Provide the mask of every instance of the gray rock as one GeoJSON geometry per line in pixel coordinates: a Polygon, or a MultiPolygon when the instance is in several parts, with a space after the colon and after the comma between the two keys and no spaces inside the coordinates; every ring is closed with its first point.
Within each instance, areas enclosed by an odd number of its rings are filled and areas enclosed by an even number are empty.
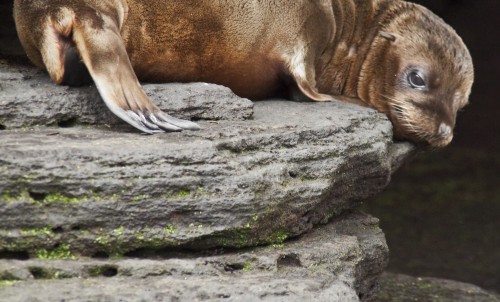
{"type": "MultiPolygon", "coordinates": [[[[390,123],[385,116],[372,110],[338,102],[325,103],[277,101],[256,102],[254,119],[245,121],[200,122],[205,130],[147,136],[113,127],[109,129],[92,127],[15,129],[0,131],[0,216],[0,252],[25,252],[32,256],[69,250],[81,255],[122,255],[139,249],[240,247],[281,242],[285,239],[297,236],[382,190],[389,182],[391,174],[414,148],[408,143],[393,143],[390,123]]],[[[47,111],[51,121],[55,119],[52,96],[55,90],[61,98],[80,95],[79,103],[90,110],[96,100],[87,100],[89,89],[61,88],[42,81],[39,77],[23,79],[24,71],[17,78],[13,76],[3,86],[15,87],[11,82],[40,88],[37,93],[28,92],[32,99],[24,99],[25,111],[34,106],[40,111],[31,117],[37,122],[47,111]]],[[[204,91],[206,84],[190,84],[183,93],[189,100],[192,92],[204,91]]],[[[20,120],[21,113],[13,114],[15,106],[0,106],[3,116],[13,116],[11,120],[20,120]]],[[[79,115],[81,108],[67,107],[65,113],[79,115]]],[[[226,88],[217,88],[212,95],[223,94],[226,88]]],[[[87,111],[86,116],[91,117],[94,111],[87,111]]],[[[170,87],[168,83],[154,87],[170,87]]],[[[191,112],[189,105],[183,112],[191,112]]],[[[67,101],[55,103],[63,106],[67,101]]],[[[42,124],[52,124],[45,119],[42,124]]]]}
{"type": "Polygon", "coordinates": [[[370,300],[378,278],[387,260],[387,246],[375,220],[358,214],[339,215],[379,192],[389,183],[391,175],[414,151],[413,144],[392,142],[392,126],[385,116],[373,110],[339,102],[322,103],[275,100],[258,102],[254,105],[236,97],[225,88],[203,84],[170,84],[147,86],[149,93],[178,117],[200,119],[201,131],[146,136],[112,119],[93,87],[81,88],[56,87],[42,74],[27,67],[1,65],[0,125],[0,166],[0,259],[31,259],[25,261],[1,260],[0,278],[7,285],[13,280],[26,280],[11,287],[3,286],[0,295],[9,301],[54,300],[63,297],[68,301],[171,300],[217,300],[221,299],[287,301],[309,300],[328,301],[335,299],[342,301],[370,300]],[[234,248],[263,246],[275,246],[229,253],[234,248]],[[294,239],[331,220],[335,222],[298,239],[294,239]],[[90,260],[84,256],[96,258],[125,257],[120,260],[90,260]],[[136,262],[126,257],[155,258],[136,262]],[[181,95],[178,101],[170,101],[175,95],[181,95]]]}
{"type": "Polygon", "coordinates": [[[366,276],[379,275],[385,266],[388,252],[384,236],[378,226],[378,220],[367,215],[355,212],[343,215],[327,225],[317,229],[295,241],[288,242],[280,247],[262,247],[249,250],[209,256],[186,254],[171,255],[163,259],[75,260],[56,260],[0,261],[0,279],[15,281],[5,284],[0,290],[0,301],[196,301],[360,301],[368,301],[372,297],[376,283],[374,279],[366,276]]]}
{"type": "Polygon", "coordinates": [[[199,249],[218,247],[241,247],[278,242],[297,236],[379,192],[388,184],[393,168],[404,158],[399,154],[412,152],[411,144],[393,144],[390,122],[375,111],[339,103],[298,103],[286,101],[267,101],[255,103],[255,118],[250,121],[222,121],[218,123],[200,122],[205,130],[149,136],[112,129],[81,128],[43,128],[0,131],[0,216],[0,252],[29,252],[32,256],[44,250],[55,250],[68,245],[74,253],[89,255],[97,253],[124,254],[138,249],[184,247],[199,249]]]}
{"type": "MultiPolygon", "coordinates": [[[[94,86],[78,88],[54,85],[46,73],[29,66],[16,65],[0,59],[0,126],[9,129],[37,126],[79,124],[87,124],[126,125],[108,110],[94,86]]],[[[251,118],[253,111],[253,104],[250,100],[237,97],[230,89],[219,85],[203,83],[174,83],[167,85],[150,84],[144,85],[144,89],[157,105],[166,112],[179,118],[190,119],[221,120],[242,120],[251,118]]]]}
{"type": "Polygon", "coordinates": [[[500,297],[492,293],[486,291],[474,285],[456,281],[433,278],[422,278],[409,276],[401,274],[387,273],[383,273],[381,280],[381,287],[380,291],[376,296],[375,301],[380,302],[401,302],[414,301],[437,302],[496,302],[500,301],[500,297]]]}

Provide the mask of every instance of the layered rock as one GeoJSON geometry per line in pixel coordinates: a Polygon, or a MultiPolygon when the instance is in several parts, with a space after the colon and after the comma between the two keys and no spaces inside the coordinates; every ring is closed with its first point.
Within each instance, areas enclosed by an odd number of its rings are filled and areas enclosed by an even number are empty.
{"type": "MultiPolygon", "coordinates": [[[[274,100],[255,103],[239,98],[223,87],[205,84],[181,84],[145,85],[145,89],[159,106],[174,116],[197,119],[204,130],[144,136],[110,116],[93,87],[73,88],[54,86],[44,74],[27,67],[13,66],[5,63],[1,66],[0,118],[3,130],[0,135],[0,256],[5,259],[41,259],[95,257],[146,257],[175,254],[174,259],[159,263],[148,260],[129,266],[128,260],[102,262],[115,269],[118,278],[106,281],[124,295],[134,288],[146,294],[147,290],[139,285],[156,284],[158,295],[177,295],[172,290],[184,287],[188,295],[205,295],[192,289],[192,282],[206,282],[221,290],[207,290],[206,295],[213,298],[232,287],[231,297],[251,298],[273,296],[279,301],[301,289],[296,299],[306,299],[318,290],[324,293],[325,301],[331,295],[368,300],[387,259],[386,244],[374,221],[355,213],[347,218],[337,217],[382,190],[388,183],[393,172],[414,151],[411,143],[393,143],[390,121],[376,111],[339,102],[320,103],[274,100]],[[177,261],[197,272],[201,263],[211,263],[209,270],[220,268],[238,271],[238,279],[227,278],[227,273],[208,276],[185,273],[194,278],[184,282],[181,277],[172,279],[172,287],[166,288],[163,279],[140,280],[130,277],[137,287],[127,286],[122,271],[132,271],[137,264],[154,276],[155,266],[175,267],[177,261]],[[189,259],[185,251],[215,251],[258,246],[274,245],[275,247],[202,258],[189,259]],[[282,244],[332,220],[337,222],[291,243],[282,244]],[[377,249],[364,249],[362,242],[375,242],[377,249]],[[341,233],[334,230],[346,219],[350,221],[341,233]],[[293,267],[292,273],[283,275],[280,266],[293,267]],[[244,275],[248,266],[263,268],[244,275]],[[301,283],[291,276],[305,277],[301,283]],[[299,250],[286,250],[290,244],[299,250]],[[353,232],[349,240],[341,238],[353,232]]],[[[61,271],[58,276],[89,277],[85,267],[93,266],[92,260],[74,260],[66,263],[2,260],[2,267],[12,267],[19,274],[5,273],[3,279],[8,281],[37,277],[28,267],[43,267],[42,272],[58,270],[64,267],[75,268],[72,272],[61,271]]],[[[80,279],[51,281],[57,294],[62,283],[84,297],[92,292],[80,279]]],[[[25,289],[36,291],[46,283],[30,282],[6,290],[9,299],[25,289]]]]}
{"type": "Polygon", "coordinates": [[[62,297],[69,301],[279,301],[358,301],[372,296],[374,279],[378,277],[385,265],[388,252],[384,236],[378,226],[378,220],[356,212],[342,215],[330,224],[319,228],[298,240],[287,243],[279,247],[262,247],[244,251],[207,256],[182,253],[163,255],[163,259],[149,260],[128,259],[110,260],[58,260],[48,261],[36,260],[20,261],[16,260],[0,261],[0,278],[10,277],[11,282],[0,289],[0,301],[55,301],[62,297]]]}
{"type": "MultiPolygon", "coordinates": [[[[74,253],[91,256],[99,253],[123,255],[138,249],[240,247],[280,242],[303,233],[378,192],[386,186],[394,169],[411,149],[410,144],[393,144],[390,124],[384,116],[374,111],[337,102],[324,103],[277,101],[256,102],[253,119],[244,121],[224,120],[214,124],[200,121],[203,131],[162,134],[149,136],[117,128],[92,127],[9,129],[28,120],[13,112],[11,102],[25,105],[24,112],[31,107],[55,108],[59,106],[81,108],[86,99],[87,92],[93,105],[95,92],[92,87],[80,90],[52,85],[39,90],[40,79],[36,78],[8,81],[7,98],[2,98],[2,111],[8,129],[1,132],[0,187],[0,252],[27,252],[32,257],[40,250],[53,250],[67,245],[74,253]],[[37,94],[44,106],[31,102],[37,94]],[[66,96],[59,99],[48,97],[51,95],[66,96]],[[17,95],[8,91],[24,91],[17,95]]],[[[50,124],[67,119],[68,112],[83,117],[80,121],[91,122],[92,111],[67,110],[62,117],[50,112],[50,124]]],[[[203,87],[213,92],[214,86],[198,83],[197,94],[206,96],[203,87]]],[[[184,115],[194,112],[189,101],[185,103],[184,115]]]]}

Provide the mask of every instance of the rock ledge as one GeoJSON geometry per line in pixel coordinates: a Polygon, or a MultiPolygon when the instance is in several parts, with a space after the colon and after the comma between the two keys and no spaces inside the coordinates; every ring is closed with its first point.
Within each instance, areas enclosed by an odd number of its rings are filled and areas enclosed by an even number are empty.
{"type": "Polygon", "coordinates": [[[378,226],[378,220],[361,213],[353,212],[337,218],[330,224],[319,228],[298,240],[287,243],[280,247],[262,247],[251,250],[212,256],[178,254],[159,260],[149,259],[94,260],[90,259],[47,261],[36,260],[20,261],[0,261],[0,279],[9,280],[0,290],[0,301],[55,301],[63,298],[68,301],[285,301],[357,301],[370,299],[374,292],[376,280],[385,266],[388,252],[384,236],[378,226]]]}

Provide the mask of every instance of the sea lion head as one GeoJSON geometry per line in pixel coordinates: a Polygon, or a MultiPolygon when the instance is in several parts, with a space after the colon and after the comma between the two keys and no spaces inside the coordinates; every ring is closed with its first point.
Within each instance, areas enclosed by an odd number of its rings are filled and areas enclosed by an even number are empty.
{"type": "Polygon", "coordinates": [[[389,13],[373,43],[361,70],[358,91],[361,99],[388,115],[394,126],[395,137],[423,143],[435,147],[444,147],[452,141],[457,111],[467,105],[474,76],[472,61],[469,51],[455,31],[436,15],[421,6],[400,1],[389,13]]]}

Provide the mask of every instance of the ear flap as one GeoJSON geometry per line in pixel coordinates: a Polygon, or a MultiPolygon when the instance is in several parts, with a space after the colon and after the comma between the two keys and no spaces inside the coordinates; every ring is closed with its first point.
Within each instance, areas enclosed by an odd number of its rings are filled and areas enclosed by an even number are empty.
{"type": "Polygon", "coordinates": [[[329,101],[333,100],[333,97],[329,95],[319,93],[316,87],[315,73],[314,64],[311,62],[307,62],[304,48],[300,47],[296,52],[289,60],[288,65],[289,70],[297,85],[300,90],[309,98],[314,101],[329,101]]]}

